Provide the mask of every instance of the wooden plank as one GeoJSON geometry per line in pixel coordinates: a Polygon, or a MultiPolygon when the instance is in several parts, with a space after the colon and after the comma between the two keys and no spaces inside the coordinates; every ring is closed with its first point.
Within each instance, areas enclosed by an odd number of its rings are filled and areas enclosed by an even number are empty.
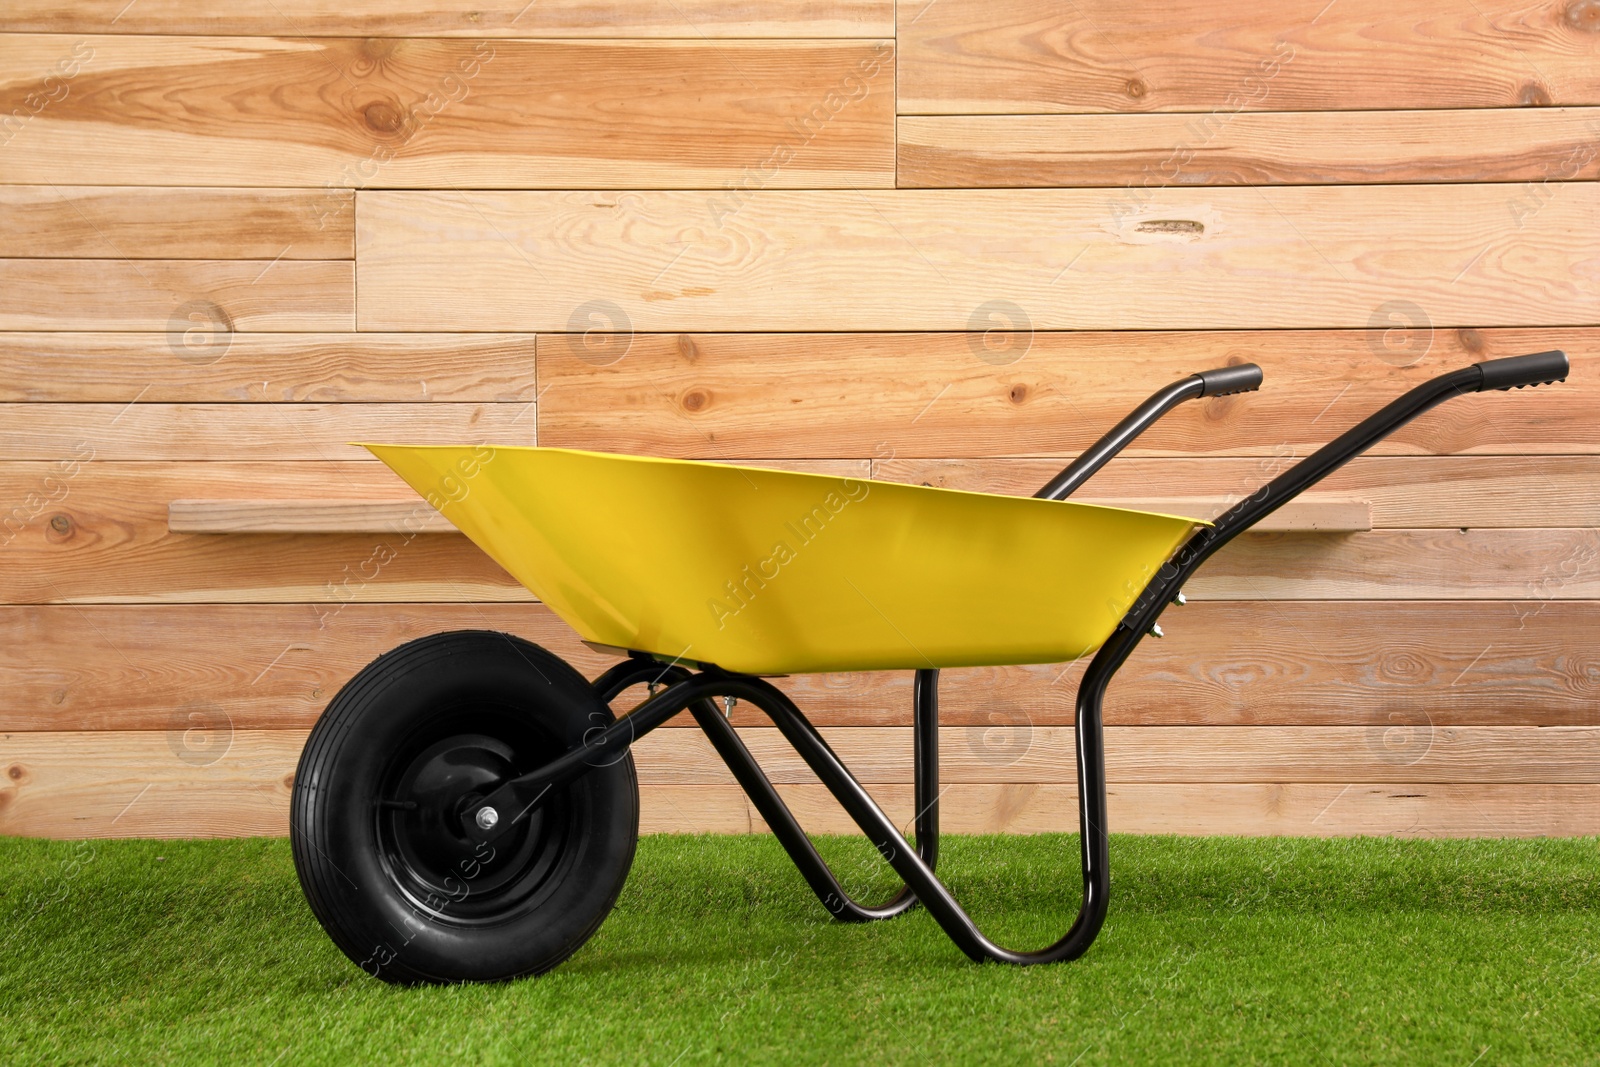
{"type": "MultiPolygon", "coordinates": [[[[1110,823],[1113,833],[1207,835],[1466,837],[1473,836],[1587,836],[1600,821],[1600,788],[1584,785],[1515,786],[1511,785],[1156,784],[1136,783],[1108,788],[1110,823]]],[[[944,833],[1006,833],[1077,832],[1076,790],[1058,784],[952,785],[941,801],[941,828],[944,833]]],[[[695,830],[720,833],[760,832],[765,826],[737,786],[652,786],[641,791],[641,830],[647,833],[695,830]]],[[[783,785],[778,791],[811,833],[854,834],[858,829],[821,785],[783,785]]],[[[873,787],[873,796],[907,833],[914,810],[911,786],[873,787]]]]}
{"type": "Polygon", "coordinates": [[[1397,5],[1378,0],[1301,0],[1221,6],[1193,0],[1150,6],[1091,0],[1062,5],[1045,0],[904,0],[899,6],[899,108],[908,113],[1200,112],[1353,110],[1600,104],[1600,38],[1586,4],[1530,5],[1519,0],[1437,0],[1426,5],[1397,5]]]}
{"type": "Polygon", "coordinates": [[[1520,108],[1514,109],[1131,115],[902,116],[897,122],[897,184],[903,188],[1048,187],[1052,186],[1157,188],[1166,186],[1496,182],[1524,182],[1525,209],[1534,209],[1552,181],[1593,179],[1600,174],[1600,108],[1520,108]]]}
{"type": "MultiPolygon", "coordinates": [[[[551,649],[593,678],[616,660],[590,650],[542,605],[450,604],[420,606],[348,603],[329,605],[79,606],[0,609],[0,730],[164,729],[191,704],[225,716],[238,728],[309,727],[342,684],[364,665],[391,648],[421,634],[456,629],[491,629],[513,632],[551,649]]],[[[777,683],[822,720],[871,718],[897,722],[909,715],[910,693],[898,677],[827,675],[783,679],[777,683]]],[[[965,693],[958,678],[951,693],[965,693]]],[[[741,707],[735,721],[751,718],[741,707]]],[[[959,707],[951,721],[963,721],[959,707]]]]}
{"type": "Polygon", "coordinates": [[[286,834],[293,775],[305,737],[304,731],[224,732],[199,726],[167,732],[13,734],[0,737],[0,762],[7,770],[0,788],[0,833],[61,837],[212,837],[286,834]]]}
{"type": "Polygon", "coordinates": [[[129,403],[306,402],[531,402],[536,396],[533,335],[455,334],[247,334],[199,327],[160,333],[0,333],[0,362],[11,372],[0,381],[0,401],[129,403]]]}
{"type": "Polygon", "coordinates": [[[728,4],[723,0],[542,0],[530,7],[523,0],[489,5],[480,0],[441,0],[404,4],[388,0],[276,0],[268,6],[238,2],[197,5],[181,0],[141,0],[131,7],[123,0],[83,0],[68,8],[43,0],[10,0],[6,22],[16,32],[57,33],[280,36],[288,26],[297,34],[320,36],[420,36],[594,38],[888,37],[894,34],[893,0],[765,0],[759,5],[728,4]]]}
{"type": "MultiPolygon", "coordinates": [[[[173,533],[387,533],[404,530],[420,533],[456,533],[455,524],[431,508],[420,507],[415,493],[407,490],[407,499],[299,500],[213,499],[173,500],[167,507],[167,527],[173,533]]],[[[867,465],[865,461],[797,461],[755,461],[757,466],[862,476],[867,465]]]]}
{"type": "MultiPolygon", "coordinates": [[[[1368,456],[1357,458],[1318,485],[1319,491],[1355,497],[1367,503],[1373,528],[1491,528],[1600,526],[1600,497],[1591,491],[1600,481],[1600,456],[1540,456],[1402,457],[1368,456]]],[[[1215,494],[1218,501],[1235,502],[1249,495],[1282,467],[1247,458],[1121,458],[1100,470],[1074,499],[1111,498],[1162,489],[1215,494]]],[[[873,477],[884,480],[1011,495],[1030,495],[1059,471],[1061,459],[887,459],[873,462],[873,477]]]]}
{"type": "MultiPolygon", "coordinates": [[[[60,837],[195,837],[285,834],[293,775],[305,735],[303,731],[218,731],[199,723],[186,733],[159,732],[10,734],[0,737],[0,834],[60,837]]],[[[1567,784],[1289,783],[1157,783],[1115,783],[1107,790],[1111,824],[1118,833],[1381,834],[1428,836],[1591,835],[1600,819],[1600,786],[1567,784]]],[[[1069,831],[1077,826],[1075,789],[1072,785],[1029,783],[955,783],[941,798],[941,823],[948,833],[1069,831]]],[[[735,785],[645,785],[642,789],[642,828],[647,832],[740,832],[763,829],[759,821],[739,814],[746,803],[735,785]]],[[[779,790],[811,832],[853,832],[821,785],[788,785],[779,790]]],[[[896,821],[908,824],[913,810],[909,785],[878,785],[871,791],[896,821]]]]}
{"type": "MultiPolygon", "coordinates": [[[[1372,530],[1370,503],[1364,500],[1311,494],[1291,500],[1248,530],[1247,534],[1286,533],[1348,533],[1372,530]]],[[[1158,497],[1106,498],[1085,494],[1080,500],[1085,503],[1195,517],[1210,520],[1219,516],[1237,501],[1224,498],[1186,497],[1162,498],[1158,497]]]]}
{"type": "MultiPolygon", "coordinates": [[[[0,464],[0,500],[16,501],[2,516],[11,567],[0,573],[0,603],[209,602],[435,602],[452,600],[525,601],[531,596],[460,535],[419,533],[412,524],[388,534],[214,534],[172,533],[167,524],[170,501],[198,499],[304,499],[310,470],[289,460],[238,468],[224,462],[102,463],[93,432],[74,440],[62,431],[63,458],[54,464],[0,464]],[[74,458],[73,447],[95,449],[74,458]]],[[[1185,588],[1196,600],[1469,599],[1579,600],[1600,597],[1600,533],[1593,528],[1464,530],[1459,529],[1383,530],[1337,536],[1280,533],[1246,537],[1227,546],[1185,588]]],[[[330,501],[364,501],[401,494],[390,473],[377,468],[390,489],[375,495],[372,478],[350,476],[320,487],[330,501]]],[[[407,422],[409,441],[425,436],[418,417],[407,422]]],[[[422,523],[429,513],[419,500],[413,518],[422,523]]]]}
{"type": "MultiPolygon", "coordinates": [[[[461,535],[422,534],[411,522],[386,534],[245,534],[222,536],[170,532],[167,523],[169,501],[199,498],[301,499],[315,491],[331,502],[397,499],[410,490],[379,463],[235,462],[98,462],[107,456],[92,428],[79,427],[85,436],[75,439],[61,430],[65,458],[51,464],[0,464],[0,532],[8,564],[0,573],[0,602],[72,602],[316,602],[325,610],[356,600],[371,602],[530,601],[532,596],[461,535]]],[[[360,418],[331,419],[318,438],[297,446],[292,438],[294,422],[285,418],[257,445],[284,454],[355,451],[336,430],[362,430],[360,418]]],[[[436,431],[444,439],[473,440],[496,420],[442,422],[429,430],[427,412],[449,412],[454,405],[426,405],[403,419],[405,440],[416,441],[436,431]]],[[[865,476],[866,461],[798,465],[865,476]]],[[[250,427],[245,424],[234,458],[245,456],[250,427]]],[[[430,511],[417,497],[412,522],[421,523],[430,511]]],[[[183,419],[156,420],[172,434],[183,419]]],[[[352,405],[362,413],[382,405],[352,405]]]]}
{"type": "MultiPolygon", "coordinates": [[[[1437,328],[1413,317],[1418,329],[1404,330],[1405,317],[1427,313],[1392,304],[1373,313],[1371,329],[1332,331],[1121,332],[970,334],[632,334],[596,360],[569,335],[539,337],[540,437],[542,444],[675,456],[869,456],[885,458],[1075,455],[1162,385],[1200,370],[1248,361],[1264,367],[1262,392],[1184,404],[1135,442],[1126,455],[1257,455],[1275,462],[1313,450],[1417,383],[1480,360],[1556,348],[1567,349],[1577,370],[1557,387],[1456,398],[1378,444],[1376,453],[1600,453],[1600,373],[1600,329],[1464,330],[1437,328]]],[[[1252,491],[1265,478],[1234,464],[1226,480],[1205,482],[1205,491],[1252,491]]],[[[1112,495],[1134,495],[1184,483],[1160,481],[1107,490],[1112,495]]],[[[1126,460],[1119,460],[1095,481],[1111,476],[1126,460]]],[[[989,324],[1008,325],[998,310],[989,324]]]]}
{"type": "Polygon", "coordinates": [[[1388,530],[1337,537],[1271,534],[1239,539],[1217,553],[1185,588],[1190,598],[1242,600],[1318,599],[1551,598],[1576,599],[1600,597],[1600,530],[1588,528],[1515,530],[1388,530]]]}
{"type": "MultiPolygon", "coordinates": [[[[328,499],[371,497],[375,484],[396,495],[405,490],[397,477],[379,463],[88,462],[65,460],[55,464],[12,465],[0,475],[1,499],[20,502],[4,517],[9,565],[0,577],[0,601],[34,600],[315,601],[324,613],[356,600],[526,600],[532,597],[464,537],[415,535],[406,529],[389,535],[254,535],[218,537],[169,533],[166,526],[167,501],[200,495],[254,495],[263,500],[316,485],[328,499]]],[[[408,421],[408,439],[422,427],[424,412],[447,405],[427,405],[408,421]]],[[[292,419],[277,423],[287,449],[292,419]]],[[[163,422],[170,433],[181,421],[163,422]]]]}
{"type": "Polygon", "coordinates": [[[167,730],[196,710],[241,730],[308,729],[337,692],[358,670],[384,652],[423,634],[464,629],[511,631],[547,647],[594,677],[615,661],[586,649],[572,632],[542,605],[450,604],[420,606],[349,603],[334,607],[296,604],[0,608],[0,709],[0,731],[45,730],[167,730]]]}
{"type": "MultiPolygon", "coordinates": [[[[419,516],[414,502],[402,500],[330,502],[318,500],[270,502],[235,500],[177,500],[168,505],[168,529],[184,533],[274,533],[278,532],[355,533],[385,532],[408,527],[423,532],[453,532],[456,526],[435,511],[419,516]]],[[[1352,532],[1372,529],[1367,501],[1313,496],[1291,502],[1250,530],[1254,533],[1283,532],[1352,532]]],[[[1224,500],[1191,498],[1097,499],[1083,501],[1106,506],[1212,518],[1230,505],[1224,500]]]]}
{"type": "MultiPolygon", "coordinates": [[[[1348,726],[1369,730],[1377,748],[1390,753],[1391,729],[1404,742],[1450,726],[1593,726],[1595,685],[1600,684],[1600,613],[1595,602],[1537,599],[1514,602],[1194,602],[1166,614],[1167,639],[1142,643],[1108,693],[1107,721],[1115,726],[1348,726]]],[[[545,646],[593,678],[616,661],[584,647],[573,632],[540,605],[451,603],[424,605],[341,601],[319,604],[61,605],[0,608],[0,730],[160,730],[192,705],[222,713],[239,729],[308,728],[341,686],[376,656],[422,634],[467,628],[512,632],[545,646]]],[[[955,670],[941,674],[941,721],[965,731],[970,746],[1003,757],[1043,728],[1071,724],[1073,695],[1085,664],[955,670]]],[[[907,726],[912,712],[909,673],[804,675],[776,682],[823,726],[907,726]]],[[[760,714],[740,703],[732,718],[740,726],[768,725],[760,714]]]]}
{"type": "Polygon", "coordinates": [[[419,444],[448,444],[484,440],[506,445],[535,444],[533,401],[523,403],[323,404],[0,404],[0,451],[10,458],[65,461],[90,455],[96,460],[249,460],[264,464],[291,460],[376,461],[368,451],[350,442],[391,440],[419,444]]]}
{"type": "Polygon", "coordinates": [[[190,339],[190,348],[209,358],[215,352],[215,335],[236,332],[354,330],[354,263],[347,261],[235,260],[19,259],[0,259],[0,290],[8,295],[0,310],[0,330],[159,330],[190,339]],[[206,339],[196,349],[195,337],[206,339]]]}
{"type": "Polygon", "coordinates": [[[329,501],[175,500],[168,504],[167,527],[174,533],[208,534],[229,533],[386,533],[404,528],[427,533],[456,533],[456,526],[432,508],[419,509],[414,493],[411,500],[329,501]]]}
{"type": "MultiPolygon", "coordinates": [[[[695,200],[734,212],[746,191],[768,187],[893,186],[893,44],[887,41],[745,40],[567,41],[303,37],[298,34],[271,38],[0,35],[0,114],[19,113],[6,145],[8,181],[51,183],[70,173],[75,182],[124,185],[315,186],[331,191],[313,214],[332,226],[349,204],[341,189],[360,187],[678,187],[722,190],[695,200]],[[56,73],[52,58],[78,56],[76,75],[56,73]]],[[[517,244],[518,255],[542,256],[536,244],[517,244]]]]}
{"type": "MultiPolygon", "coordinates": [[[[1107,778],[1113,783],[1248,783],[1252,782],[1441,784],[1534,783],[1600,784],[1600,727],[1438,727],[1397,723],[1366,726],[1119,726],[1106,729],[1107,778]]],[[[1070,726],[1012,727],[944,728],[940,731],[941,784],[1076,783],[1074,733],[1070,726]]],[[[704,735],[694,729],[656,731],[633,745],[640,783],[688,785],[737,784],[704,735]]],[[[846,727],[824,730],[828,743],[864,785],[913,783],[911,728],[846,727]]],[[[815,776],[774,727],[741,729],[741,738],[773,781],[782,785],[816,782],[815,776]]]]}
{"type": "Polygon", "coordinates": [[[159,259],[333,260],[354,258],[353,192],[304,190],[49,186],[0,186],[0,256],[159,259]],[[320,215],[331,195],[342,204],[324,223],[320,215]]]}
{"type": "Polygon", "coordinates": [[[1588,239],[1600,204],[1600,183],[1566,183],[1518,218],[1515,187],[1491,185],[1156,189],[1138,200],[1097,190],[946,190],[755,191],[733,211],[719,211],[704,193],[426,192],[363,191],[357,216],[360,321],[364,329],[570,330],[595,308],[635,330],[944,330],[1031,329],[1366,328],[1387,308],[1416,304],[1435,326],[1559,325],[1600,322],[1600,254],[1588,239]],[[504,237],[513,232],[538,245],[536,260],[504,237]],[[1373,234],[1382,232],[1382,255],[1373,254],[1373,234]]]}
{"type": "MultiPolygon", "coordinates": [[[[1107,775],[1114,784],[1239,784],[1277,782],[1346,784],[1354,775],[1371,784],[1596,784],[1600,727],[1457,727],[1436,729],[1409,761],[1380,749],[1383,740],[1362,727],[1117,727],[1107,734],[1107,775]]],[[[4,744],[47,754],[126,739],[136,747],[156,738],[183,764],[209,766],[236,744],[289,750],[297,760],[304,730],[241,730],[215,715],[196,710],[191,716],[175,716],[171,730],[126,732],[35,732],[6,734],[4,744]]],[[[1052,727],[1035,730],[1031,746],[1011,763],[996,763],[991,753],[969,746],[964,729],[946,729],[941,734],[941,782],[954,785],[1005,784],[1076,785],[1071,728],[1052,727]]],[[[660,730],[638,741],[633,750],[641,786],[736,785],[734,779],[699,730],[660,730]]],[[[910,728],[844,728],[825,731],[829,744],[865,786],[911,785],[910,728]]],[[[815,784],[815,778],[774,728],[741,730],[741,736],[776,785],[815,784]]]]}

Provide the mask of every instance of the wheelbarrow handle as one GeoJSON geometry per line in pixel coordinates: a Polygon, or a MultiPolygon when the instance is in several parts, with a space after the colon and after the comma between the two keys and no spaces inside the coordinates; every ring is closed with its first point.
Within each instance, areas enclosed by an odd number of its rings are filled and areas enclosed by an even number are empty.
{"type": "Polygon", "coordinates": [[[1254,364],[1242,364],[1200,372],[1181,379],[1156,392],[1130,413],[1034,494],[1036,498],[1063,500],[1143,432],[1174,407],[1188,400],[1257,390],[1264,380],[1261,368],[1254,364]]]}
{"type": "Polygon", "coordinates": [[[1162,608],[1178,592],[1189,575],[1222,546],[1301,493],[1412,420],[1450,399],[1471,393],[1547,384],[1565,379],[1570,369],[1565,353],[1555,350],[1487,361],[1442,374],[1416,386],[1298,462],[1216,518],[1212,526],[1197,531],[1143,591],[1118,628],[1140,637],[1153,625],[1162,608]]]}
{"type": "Polygon", "coordinates": [[[1202,381],[1202,397],[1226,395],[1258,390],[1262,384],[1264,377],[1262,369],[1257,365],[1248,363],[1200,372],[1195,376],[1202,381]]]}
{"type": "Polygon", "coordinates": [[[1473,365],[1482,372],[1482,383],[1477,391],[1504,390],[1549,384],[1564,380],[1570,371],[1568,358],[1562,350],[1551,350],[1531,354],[1486,361],[1473,365]]]}

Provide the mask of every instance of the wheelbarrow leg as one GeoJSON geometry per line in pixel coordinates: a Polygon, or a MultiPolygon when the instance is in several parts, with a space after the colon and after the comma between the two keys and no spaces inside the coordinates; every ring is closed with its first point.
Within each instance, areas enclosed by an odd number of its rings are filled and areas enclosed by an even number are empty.
{"type": "Polygon", "coordinates": [[[1100,710],[1105,684],[1126,652],[1108,645],[1091,665],[1079,690],[1076,731],[1078,756],[1083,894],[1078,916],[1064,937],[1049,947],[1035,952],[1016,952],[987,939],[935,875],[931,866],[906,842],[895,825],[857,781],[788,696],[760,678],[726,674],[717,691],[745,698],[765,711],[917,898],[962,951],[975,960],[1030,964],[1074,959],[1088,949],[1104,921],[1109,887],[1103,742],[1100,710]]]}
{"type": "MultiPolygon", "coordinates": [[[[858,903],[844,890],[788,807],[733,728],[708,701],[702,701],[689,708],[710,741],[826,909],[837,919],[848,922],[862,922],[891,918],[907,911],[918,901],[916,895],[905,885],[885,904],[874,907],[858,903]]],[[[918,847],[932,854],[936,846],[933,837],[924,841],[919,833],[918,847]]],[[[819,735],[815,741],[827,747],[819,735]]]]}
{"type": "MultiPolygon", "coordinates": [[[[837,919],[848,922],[865,922],[891,918],[907,912],[918,900],[906,884],[882,906],[862,905],[846,892],[734,728],[708,698],[691,702],[687,708],[825,908],[837,919]]],[[[913,744],[916,850],[931,871],[936,864],[938,843],[938,741],[937,670],[918,670],[915,675],[913,744]]],[[[598,695],[607,702],[634,684],[677,682],[691,677],[682,667],[664,665],[641,656],[614,666],[592,684],[598,695]]],[[[828,745],[802,717],[804,728],[817,745],[828,745]]]]}
{"type": "Polygon", "coordinates": [[[930,870],[936,867],[939,838],[939,768],[938,669],[916,670],[914,677],[914,709],[913,740],[915,831],[917,851],[930,870]]]}

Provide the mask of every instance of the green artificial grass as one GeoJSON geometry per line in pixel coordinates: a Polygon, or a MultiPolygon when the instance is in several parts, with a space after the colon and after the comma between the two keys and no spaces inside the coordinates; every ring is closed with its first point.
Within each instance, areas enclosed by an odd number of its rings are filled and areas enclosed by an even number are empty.
{"type": "MultiPolygon", "coordinates": [[[[0,1062],[417,1063],[1165,1063],[1437,1063],[1458,1065],[1592,1063],[1600,1056],[1600,848],[1596,839],[1508,841],[1115,838],[1111,918],[1095,946],[1077,963],[1022,969],[969,964],[923,912],[867,927],[831,923],[774,841],[764,837],[647,837],[617,908],[591,943],[549,976],[502,985],[396,989],[367,978],[326,939],[302,900],[285,840],[65,842],[0,839],[0,1062]]],[[[1074,838],[947,838],[940,869],[979,921],[1002,943],[1035,947],[1061,935],[1076,909],[1078,877],[1074,838]]],[[[821,846],[852,890],[882,892],[891,887],[869,847],[858,841],[825,838],[821,846]]]]}

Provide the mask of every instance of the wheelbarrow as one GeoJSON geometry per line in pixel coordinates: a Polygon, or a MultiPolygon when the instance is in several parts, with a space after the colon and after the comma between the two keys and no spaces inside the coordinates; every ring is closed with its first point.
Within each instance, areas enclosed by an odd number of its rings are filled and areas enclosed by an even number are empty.
{"type": "Polygon", "coordinates": [[[581,636],[621,660],[591,682],[555,654],[510,634],[469,630],[422,637],[380,656],[341,688],[311,732],[295,775],[290,813],[293,859],[311,910],[340,949],[369,974],[396,983],[502,980],[547,971],[592,937],[614,905],[632,863],[638,834],[638,787],[629,745],[687,709],[831,916],[848,923],[888,919],[921,904],[970,959],[1022,965],[1075,959],[1091,946],[1107,915],[1110,869],[1101,706],[1109,681],[1195,571],[1224,544],[1411,419],[1459,394],[1551,383],[1568,375],[1566,355],[1552,351],[1468,365],[1415,387],[1210,521],[1070,502],[1066,498],[1143,431],[1183,401],[1259,389],[1262,370],[1249,363],[1191,375],[1156,392],[1029,499],[719,464],[545,448],[366,446],[581,636]],[[1068,661],[1094,654],[1076,693],[1075,730],[1082,892],[1077,918],[1058,942],[1033,952],[1007,949],[986,938],[935,874],[939,845],[938,682],[941,668],[1068,661]],[[799,672],[913,670],[914,839],[908,841],[772,677],[799,672]],[[767,715],[905,884],[886,903],[867,905],[848,895],[724,715],[740,699],[767,715]],[[629,713],[616,718],[611,703],[636,686],[647,692],[629,713]]]}

